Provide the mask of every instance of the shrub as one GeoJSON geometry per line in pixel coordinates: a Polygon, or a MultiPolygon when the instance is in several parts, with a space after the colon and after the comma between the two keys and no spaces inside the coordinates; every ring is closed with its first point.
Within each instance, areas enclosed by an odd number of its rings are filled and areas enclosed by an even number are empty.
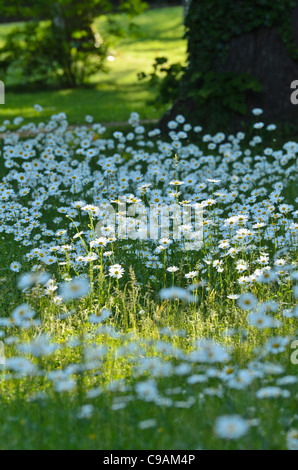
{"type": "MultiPolygon", "coordinates": [[[[5,44],[0,50],[0,70],[7,78],[12,74],[22,76],[22,82],[33,83],[57,82],[60,86],[73,87],[80,85],[96,72],[104,69],[104,62],[108,50],[107,45],[93,24],[94,18],[103,13],[107,13],[115,9],[115,2],[104,0],[91,0],[87,2],[80,0],[58,0],[54,3],[45,3],[41,0],[37,0],[29,7],[24,7],[22,2],[18,0],[13,0],[8,8],[3,5],[3,12],[9,15],[20,15],[25,19],[32,19],[27,23],[14,29],[8,36],[5,44]]],[[[147,5],[141,0],[118,0],[116,7],[122,12],[128,12],[130,16],[140,13],[147,5]]]]}

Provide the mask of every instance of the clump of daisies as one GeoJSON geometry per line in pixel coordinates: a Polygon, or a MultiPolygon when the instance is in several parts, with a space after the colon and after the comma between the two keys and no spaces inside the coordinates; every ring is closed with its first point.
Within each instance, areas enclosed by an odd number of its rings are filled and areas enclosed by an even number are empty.
{"type": "MultiPolygon", "coordinates": [[[[85,425],[97,414],[97,398],[106,393],[111,411],[125,413],[126,406],[149,407],[158,413],[139,417],[134,427],[143,432],[160,427],[158,416],[166,416],[167,410],[188,410],[203,421],[207,415],[210,436],[240,448],[250,442],[254,425],[262,437],[266,431],[264,406],[274,409],[284,427],[280,442],[289,449],[297,449],[296,417],[290,416],[298,379],[293,368],[296,364],[297,276],[297,200],[292,197],[288,185],[296,184],[298,143],[290,140],[278,149],[273,138],[271,146],[263,147],[277,127],[261,121],[262,109],[256,107],[253,111],[252,135],[216,133],[206,134],[201,126],[191,126],[181,114],[168,123],[168,133],[162,134],[159,128],[146,130],[137,113],[130,114],[130,131],[120,130],[105,138],[106,129],[88,114],[84,125],[69,129],[65,113],[54,114],[48,123],[24,125],[22,119],[14,120],[14,131],[4,132],[2,154],[4,172],[0,186],[0,227],[2,244],[10,243],[14,255],[3,269],[4,300],[11,287],[7,282],[8,272],[23,299],[0,316],[0,337],[6,354],[4,380],[25,380],[47,385],[39,390],[46,395],[49,388],[62,404],[64,396],[81,399],[74,417],[85,425]]],[[[42,107],[34,105],[35,112],[42,112],[42,107]]]]}

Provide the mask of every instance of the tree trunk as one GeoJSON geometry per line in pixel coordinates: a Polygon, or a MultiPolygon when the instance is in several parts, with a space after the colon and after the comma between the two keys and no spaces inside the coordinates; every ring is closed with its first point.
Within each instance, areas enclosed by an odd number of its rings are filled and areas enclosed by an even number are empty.
{"type": "Polygon", "coordinates": [[[183,0],[184,15],[184,19],[186,18],[188,11],[190,3],[191,0],[183,0]]]}
{"type": "MultiPolygon", "coordinates": [[[[263,27],[259,29],[234,38],[230,42],[230,52],[227,62],[223,65],[219,61],[213,65],[216,72],[225,72],[246,73],[256,77],[262,85],[262,92],[257,94],[250,94],[247,100],[248,109],[250,110],[256,107],[261,107],[264,111],[263,117],[266,121],[279,122],[290,122],[298,125],[298,106],[293,105],[291,101],[291,95],[293,91],[291,88],[291,83],[298,78],[298,63],[291,59],[287,52],[286,47],[276,30],[263,27]]],[[[292,15],[292,21],[294,25],[295,38],[295,42],[298,48],[298,1],[292,15]]]]}
{"type": "MultiPolygon", "coordinates": [[[[248,113],[243,116],[235,111],[229,111],[226,123],[227,130],[235,131],[240,129],[242,125],[251,120],[251,109],[256,108],[262,108],[264,112],[260,119],[267,123],[290,123],[298,126],[298,105],[291,103],[291,96],[294,91],[291,87],[292,82],[298,79],[298,61],[292,59],[287,50],[285,45],[276,28],[270,28],[263,26],[257,29],[235,36],[227,43],[229,47],[229,53],[225,62],[218,58],[213,61],[212,69],[215,73],[226,72],[232,72],[236,74],[248,74],[256,78],[262,84],[262,92],[248,92],[246,100],[248,113]]],[[[201,124],[208,128],[217,116],[219,124],[226,110],[219,106],[209,105],[197,106],[189,91],[188,76],[187,80],[182,80],[181,93],[179,98],[174,104],[171,110],[161,119],[160,126],[164,127],[167,121],[174,118],[178,113],[184,114],[190,122],[201,124]]],[[[295,6],[289,13],[293,28],[295,46],[298,48],[298,0],[295,6]]],[[[196,61],[196,49],[192,43],[192,51],[189,55],[189,61],[196,61]]]]}

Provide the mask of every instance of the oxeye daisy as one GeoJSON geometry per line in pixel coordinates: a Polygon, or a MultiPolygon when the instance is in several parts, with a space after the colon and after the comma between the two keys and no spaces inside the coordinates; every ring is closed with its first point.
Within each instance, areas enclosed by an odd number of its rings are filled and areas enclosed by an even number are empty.
{"type": "Polygon", "coordinates": [[[116,264],[109,267],[109,276],[115,278],[119,279],[123,276],[124,272],[124,268],[119,264],[116,264]]]}
{"type": "Polygon", "coordinates": [[[252,111],[252,113],[256,116],[258,116],[262,114],[263,112],[264,111],[260,108],[254,108],[252,111]]]}
{"type": "Polygon", "coordinates": [[[169,266],[171,267],[167,267],[166,270],[171,273],[174,273],[178,271],[179,269],[178,267],[174,266],[169,266]]]}
{"type": "Polygon", "coordinates": [[[185,274],[185,278],[190,279],[192,279],[198,276],[198,271],[192,271],[190,272],[185,274]]]}
{"type": "Polygon", "coordinates": [[[244,436],[248,432],[249,428],[248,421],[243,419],[240,415],[231,415],[229,416],[222,416],[217,419],[215,425],[215,433],[218,437],[226,439],[238,439],[244,436]]]}
{"type": "Polygon", "coordinates": [[[270,337],[265,345],[265,349],[269,352],[275,354],[277,354],[285,351],[286,347],[287,346],[289,342],[289,338],[278,336],[280,337],[275,336],[277,337],[270,337]]]}
{"type": "Polygon", "coordinates": [[[168,300],[177,299],[182,300],[188,302],[192,302],[196,299],[185,289],[174,286],[171,286],[173,287],[161,289],[159,293],[160,298],[164,300],[168,300]]]}
{"type": "Polygon", "coordinates": [[[89,281],[83,278],[75,278],[69,282],[65,282],[61,284],[60,285],[60,294],[61,298],[65,301],[67,301],[84,297],[88,294],[90,290],[90,286],[89,281]]]}
{"type": "Polygon", "coordinates": [[[35,311],[31,309],[31,307],[27,304],[22,304],[17,307],[16,307],[12,313],[12,317],[16,323],[20,322],[24,319],[32,318],[35,314],[35,311]]]}
{"type": "Polygon", "coordinates": [[[230,294],[226,297],[232,300],[237,300],[240,296],[241,295],[235,294],[230,294]]]}
{"type": "Polygon", "coordinates": [[[255,296],[252,294],[248,293],[244,293],[238,298],[237,302],[239,307],[243,310],[251,310],[255,308],[257,304],[257,300],[255,296]]]}
{"type": "Polygon", "coordinates": [[[35,111],[40,112],[44,111],[43,110],[42,106],[38,104],[35,104],[34,107],[35,111]]]}
{"type": "Polygon", "coordinates": [[[183,181],[177,180],[173,180],[169,182],[169,185],[178,186],[183,185],[184,183],[183,181]]]}
{"type": "Polygon", "coordinates": [[[259,123],[255,123],[253,127],[256,129],[262,129],[264,127],[264,123],[262,122],[257,122],[259,123]]]}
{"type": "Polygon", "coordinates": [[[18,262],[14,262],[10,264],[10,267],[11,271],[18,272],[19,272],[21,268],[21,264],[18,262]]]}

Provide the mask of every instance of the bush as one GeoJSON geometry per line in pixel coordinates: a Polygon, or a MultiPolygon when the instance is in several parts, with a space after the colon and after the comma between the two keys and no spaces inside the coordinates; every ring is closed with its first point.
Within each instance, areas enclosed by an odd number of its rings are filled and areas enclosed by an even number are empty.
{"type": "Polygon", "coordinates": [[[158,108],[166,104],[171,103],[178,97],[180,88],[180,81],[186,69],[183,65],[179,63],[169,64],[167,57],[157,57],[153,65],[153,72],[149,74],[142,72],[138,74],[139,80],[143,80],[149,77],[149,85],[157,89],[157,95],[155,99],[147,103],[155,106],[158,108]]]}
{"type": "MultiPolygon", "coordinates": [[[[4,14],[16,16],[21,15],[24,19],[33,17],[37,19],[13,30],[8,36],[5,44],[0,50],[0,70],[7,78],[11,75],[16,76],[21,74],[22,83],[38,83],[53,82],[65,87],[74,87],[82,84],[97,71],[104,70],[104,61],[106,57],[108,48],[100,34],[93,25],[94,18],[102,13],[107,13],[115,9],[114,2],[103,0],[91,0],[87,3],[82,0],[59,0],[54,3],[45,4],[42,0],[38,0],[30,7],[23,6],[23,2],[13,0],[8,8],[3,6],[4,14]]],[[[123,12],[128,12],[130,16],[140,13],[147,5],[141,0],[119,0],[116,7],[123,12]]]]}

